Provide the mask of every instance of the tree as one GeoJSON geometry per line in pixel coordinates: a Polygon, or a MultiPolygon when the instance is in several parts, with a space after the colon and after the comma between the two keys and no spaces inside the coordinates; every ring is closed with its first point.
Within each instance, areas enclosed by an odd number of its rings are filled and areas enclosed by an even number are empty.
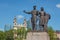
{"type": "Polygon", "coordinates": [[[27,21],[27,30],[28,32],[32,30],[32,28],[31,19],[27,21]]]}
{"type": "Polygon", "coordinates": [[[13,30],[12,29],[8,31],[5,31],[6,38],[4,39],[9,40],[13,40],[13,30]]]}
{"type": "Polygon", "coordinates": [[[2,31],[0,31],[0,40],[4,40],[5,38],[5,33],[2,31]]]}
{"type": "Polygon", "coordinates": [[[30,27],[32,29],[31,19],[27,21],[27,26],[28,30],[30,27]]]}
{"type": "Polygon", "coordinates": [[[26,39],[27,31],[24,27],[20,27],[22,28],[17,30],[18,35],[18,39],[21,40],[26,39]]]}
{"type": "Polygon", "coordinates": [[[52,27],[48,27],[48,32],[50,39],[51,40],[56,40],[56,36],[55,32],[52,27]]]}

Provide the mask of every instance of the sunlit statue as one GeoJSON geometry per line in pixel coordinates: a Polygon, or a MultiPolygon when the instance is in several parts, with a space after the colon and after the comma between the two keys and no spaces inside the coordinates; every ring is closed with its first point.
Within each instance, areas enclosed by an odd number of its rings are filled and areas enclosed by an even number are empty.
{"type": "Polygon", "coordinates": [[[45,20],[44,29],[44,31],[47,31],[47,26],[48,22],[51,17],[49,13],[48,15],[47,12],[44,19],[45,20]]]}
{"type": "Polygon", "coordinates": [[[51,17],[50,14],[48,14],[45,12],[43,7],[42,6],[40,11],[38,11],[36,10],[36,6],[33,6],[33,10],[29,12],[26,12],[24,9],[24,13],[31,14],[32,15],[31,19],[32,29],[34,31],[36,31],[37,23],[38,19],[39,19],[38,25],[39,23],[40,30],[40,32],[42,28],[42,32],[43,31],[47,32],[47,26],[48,22],[51,17]],[[39,18],[37,18],[37,17],[38,17],[39,18]]]}
{"type": "Polygon", "coordinates": [[[45,24],[48,24],[49,19],[51,18],[50,14],[46,14],[45,17],[45,24]]]}
{"type": "Polygon", "coordinates": [[[36,11],[36,6],[33,6],[33,10],[29,12],[27,12],[24,10],[25,13],[30,14],[32,15],[31,19],[32,29],[33,31],[37,30],[34,28],[36,28],[36,24],[38,13],[37,9],[36,11]]]}
{"type": "Polygon", "coordinates": [[[49,18],[50,20],[50,15],[45,12],[43,7],[41,7],[41,9],[39,13],[39,19],[40,17],[39,24],[40,29],[42,26],[43,30],[43,31],[47,31],[47,25],[49,18]]]}
{"type": "Polygon", "coordinates": [[[44,20],[45,22],[45,17],[46,13],[44,12],[44,8],[42,6],[41,9],[39,13],[39,19],[40,17],[39,24],[40,29],[43,28],[44,30],[44,24],[45,24],[44,20]]]}

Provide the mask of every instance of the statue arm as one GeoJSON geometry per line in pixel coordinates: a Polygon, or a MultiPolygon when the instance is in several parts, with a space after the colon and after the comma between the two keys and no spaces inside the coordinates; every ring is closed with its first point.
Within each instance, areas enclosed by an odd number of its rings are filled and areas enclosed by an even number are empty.
{"type": "Polygon", "coordinates": [[[51,19],[51,15],[49,15],[49,19],[51,19]]]}
{"type": "Polygon", "coordinates": [[[31,12],[26,12],[25,10],[22,12],[29,14],[31,14],[31,12]]]}

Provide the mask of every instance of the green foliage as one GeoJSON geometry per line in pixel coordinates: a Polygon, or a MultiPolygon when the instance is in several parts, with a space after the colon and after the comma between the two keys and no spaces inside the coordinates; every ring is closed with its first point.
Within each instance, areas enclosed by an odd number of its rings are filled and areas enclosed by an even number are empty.
{"type": "Polygon", "coordinates": [[[28,32],[32,30],[33,29],[29,28],[27,30],[28,32]]]}
{"type": "Polygon", "coordinates": [[[6,38],[4,39],[9,40],[13,40],[13,30],[10,30],[5,32],[6,38]]]}
{"type": "Polygon", "coordinates": [[[0,40],[4,40],[5,38],[5,33],[2,31],[0,31],[0,40]]]}
{"type": "Polygon", "coordinates": [[[56,40],[55,36],[57,35],[53,33],[55,33],[52,27],[48,27],[48,33],[50,37],[50,40],[56,40]]]}
{"type": "Polygon", "coordinates": [[[23,26],[22,28],[17,30],[18,35],[18,39],[21,40],[26,39],[27,31],[23,26]]]}
{"type": "MultiPolygon", "coordinates": [[[[13,30],[8,30],[10,31],[4,31],[6,32],[0,31],[0,40],[14,40],[13,37],[13,30]]],[[[17,36],[18,34],[17,40],[21,40],[26,39],[27,32],[31,31],[31,28],[28,28],[27,30],[23,27],[21,27],[21,28],[17,30],[17,36]]],[[[52,27],[48,27],[48,33],[50,37],[50,40],[56,40],[57,36],[55,33],[55,32],[52,27]]]]}
{"type": "MultiPolygon", "coordinates": [[[[14,30],[10,30],[8,31],[4,31],[6,32],[0,31],[0,40],[14,40],[13,37],[14,34],[13,33],[14,30]]],[[[21,40],[26,39],[27,31],[23,26],[22,28],[17,30],[17,36],[18,34],[17,40],[21,40]]]]}

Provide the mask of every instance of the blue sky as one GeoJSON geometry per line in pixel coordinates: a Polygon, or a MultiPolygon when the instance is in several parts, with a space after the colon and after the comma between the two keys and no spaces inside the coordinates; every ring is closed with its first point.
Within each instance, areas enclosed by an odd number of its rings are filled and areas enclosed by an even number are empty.
{"type": "Polygon", "coordinates": [[[14,16],[17,16],[18,23],[21,23],[19,24],[23,23],[23,19],[26,18],[28,21],[31,17],[31,15],[26,14],[22,11],[24,10],[29,11],[33,10],[33,6],[36,5],[37,6],[37,10],[40,10],[40,7],[44,7],[45,11],[51,15],[51,19],[49,21],[48,26],[52,26],[54,30],[60,30],[60,0],[0,0],[0,30],[4,30],[4,25],[7,24],[13,25],[13,20],[14,16]]]}

